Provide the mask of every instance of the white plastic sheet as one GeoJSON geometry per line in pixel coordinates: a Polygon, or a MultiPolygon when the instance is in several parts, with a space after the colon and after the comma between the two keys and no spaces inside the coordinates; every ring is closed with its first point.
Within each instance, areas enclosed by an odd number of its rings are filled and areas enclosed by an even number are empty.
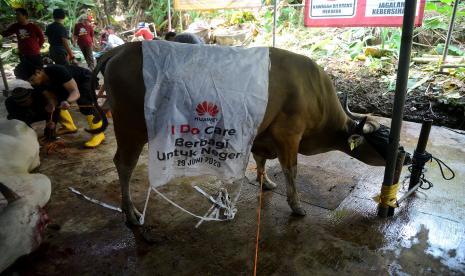
{"type": "Polygon", "coordinates": [[[152,187],[158,187],[179,176],[215,175],[228,182],[243,178],[248,161],[253,140],[264,115],[268,98],[268,77],[270,61],[268,48],[241,49],[237,48],[184,44],[161,41],[143,41],[143,73],[146,90],[145,103],[145,112],[149,141],[149,177],[152,187]]]}

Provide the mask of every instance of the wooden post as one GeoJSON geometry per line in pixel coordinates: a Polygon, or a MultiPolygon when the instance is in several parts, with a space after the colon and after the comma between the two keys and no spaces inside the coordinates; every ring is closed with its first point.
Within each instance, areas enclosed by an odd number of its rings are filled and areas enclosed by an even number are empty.
{"type": "Polygon", "coordinates": [[[171,22],[172,21],[171,16],[171,0],[168,0],[168,31],[172,31],[172,27],[171,22]]]}
{"type": "Polygon", "coordinates": [[[8,97],[9,95],[9,88],[6,76],[3,65],[3,62],[0,56],[0,69],[4,85],[5,89],[3,91],[3,95],[4,97],[8,97]]]}

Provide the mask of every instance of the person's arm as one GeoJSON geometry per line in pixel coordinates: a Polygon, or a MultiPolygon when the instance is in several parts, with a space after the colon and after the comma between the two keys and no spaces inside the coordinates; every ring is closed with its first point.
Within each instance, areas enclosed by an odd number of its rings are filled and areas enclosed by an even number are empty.
{"type": "Polygon", "coordinates": [[[44,90],[42,93],[45,98],[47,102],[47,106],[45,108],[48,113],[53,113],[57,104],[57,100],[54,94],[51,92],[47,90],[44,90]]]}
{"type": "Polygon", "coordinates": [[[70,46],[69,45],[69,40],[66,38],[62,38],[62,42],[66,51],[68,54],[70,60],[73,60],[74,58],[74,56],[70,46]]]}
{"type": "Polygon", "coordinates": [[[92,44],[93,47],[95,45],[94,40],[94,31],[92,26],[90,26],[90,33],[89,34],[91,38],[92,44]]]}
{"type": "Polygon", "coordinates": [[[37,25],[33,25],[35,29],[36,34],[38,39],[39,46],[42,47],[45,41],[44,33],[43,32],[37,25]]]}
{"type": "Polygon", "coordinates": [[[68,109],[70,107],[70,103],[77,101],[80,97],[80,93],[76,82],[74,79],[72,79],[62,85],[68,91],[69,95],[66,101],[64,101],[61,103],[60,104],[60,108],[64,109],[68,109]]]}
{"type": "Polygon", "coordinates": [[[63,28],[62,26],[61,30],[61,34],[62,43],[65,49],[68,54],[70,60],[73,60],[74,58],[74,57],[73,53],[69,44],[68,33],[64,26],[63,28]]]}

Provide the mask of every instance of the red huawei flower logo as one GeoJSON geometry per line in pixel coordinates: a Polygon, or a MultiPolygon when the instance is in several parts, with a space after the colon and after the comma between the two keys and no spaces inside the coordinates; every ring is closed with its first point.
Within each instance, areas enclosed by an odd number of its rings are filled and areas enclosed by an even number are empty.
{"type": "Polygon", "coordinates": [[[217,106],[215,104],[205,101],[197,105],[196,110],[197,114],[200,116],[202,116],[206,114],[207,113],[211,115],[213,117],[215,117],[219,111],[217,106]]]}

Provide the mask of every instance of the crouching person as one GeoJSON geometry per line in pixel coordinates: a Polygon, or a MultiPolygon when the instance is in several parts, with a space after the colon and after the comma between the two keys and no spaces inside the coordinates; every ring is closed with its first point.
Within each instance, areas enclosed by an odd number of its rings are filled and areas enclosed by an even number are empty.
{"type": "MultiPolygon", "coordinates": [[[[57,109],[64,110],[68,110],[73,102],[77,102],[80,112],[86,117],[90,130],[96,130],[101,128],[102,124],[102,120],[97,108],[95,92],[93,90],[91,80],[92,72],[87,69],[72,65],[49,65],[42,68],[38,68],[33,71],[25,69],[22,73],[21,78],[28,80],[32,86],[40,88],[47,101],[46,111],[53,112],[57,109]]],[[[105,137],[103,132],[94,134],[85,144],[85,147],[92,148],[96,147],[104,141],[105,137]]]]}
{"type": "Polygon", "coordinates": [[[13,89],[10,97],[5,100],[5,105],[7,112],[7,120],[16,119],[24,122],[30,127],[32,123],[47,120],[50,118],[50,114],[46,112],[45,107],[47,104],[46,98],[43,95],[38,89],[29,89],[21,87],[16,87],[18,88],[13,89]]]}

